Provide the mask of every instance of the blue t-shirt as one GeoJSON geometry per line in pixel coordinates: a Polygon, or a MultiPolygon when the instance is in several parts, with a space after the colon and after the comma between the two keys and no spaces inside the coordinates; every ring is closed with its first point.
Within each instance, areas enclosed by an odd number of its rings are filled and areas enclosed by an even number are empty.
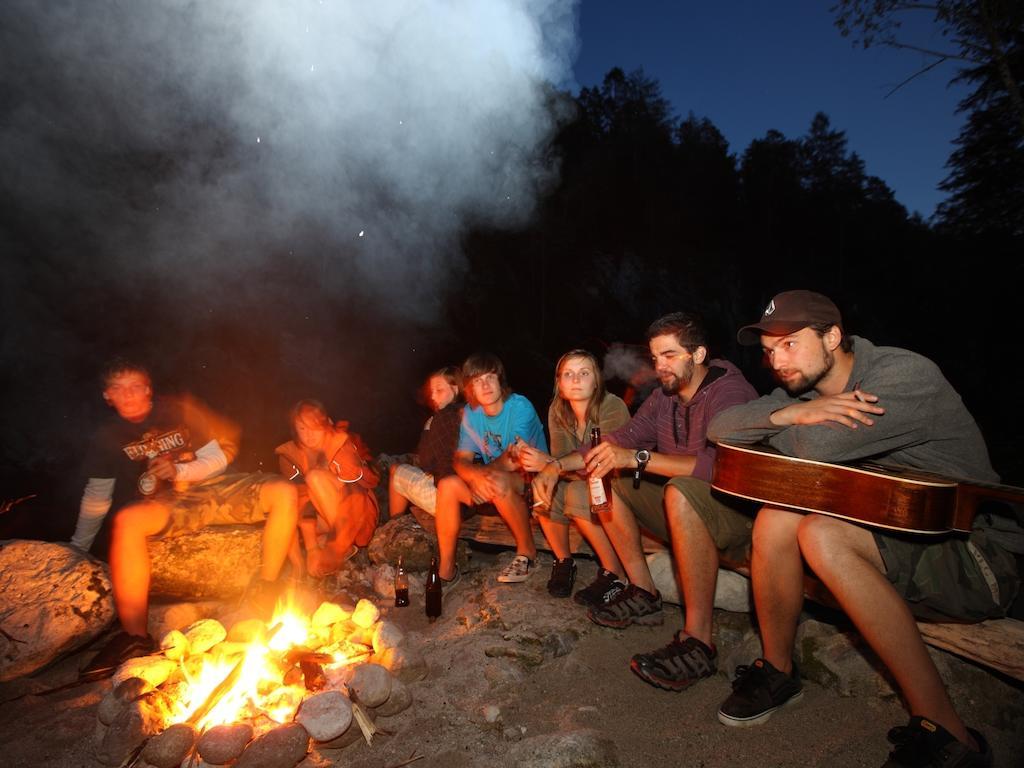
{"type": "Polygon", "coordinates": [[[528,399],[518,394],[512,394],[504,403],[500,413],[489,417],[481,407],[471,407],[467,405],[464,409],[457,450],[473,453],[487,464],[498,458],[517,437],[521,437],[526,443],[543,451],[548,451],[542,425],[533,406],[528,399]]]}

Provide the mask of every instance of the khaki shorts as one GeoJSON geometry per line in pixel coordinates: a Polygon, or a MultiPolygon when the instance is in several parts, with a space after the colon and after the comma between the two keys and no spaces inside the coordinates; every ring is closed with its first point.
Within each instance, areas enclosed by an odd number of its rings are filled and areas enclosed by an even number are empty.
{"type": "Polygon", "coordinates": [[[170,491],[157,495],[153,500],[167,507],[169,514],[167,523],[158,536],[166,538],[183,535],[211,525],[230,525],[263,523],[267,517],[267,511],[259,504],[261,488],[267,481],[283,479],[277,475],[257,472],[226,474],[193,484],[181,492],[170,491]]]}
{"type": "Polygon", "coordinates": [[[532,510],[535,515],[545,515],[555,522],[565,524],[569,523],[571,518],[581,518],[589,521],[591,517],[589,489],[587,481],[579,479],[570,481],[560,480],[556,486],[550,511],[543,511],[536,509],[532,510]]]}
{"type": "Polygon", "coordinates": [[[639,524],[657,538],[668,543],[670,538],[664,507],[664,493],[667,486],[675,488],[685,497],[704,523],[722,558],[734,565],[749,564],[754,517],[759,505],[713,490],[707,481],[688,476],[670,478],[664,485],[645,480],[641,482],[639,489],[634,489],[631,477],[614,480],[615,491],[634,514],[639,524]]]}
{"type": "Polygon", "coordinates": [[[954,536],[936,538],[872,531],[886,570],[885,575],[908,604],[913,615],[918,619],[934,621],[977,621],[1005,615],[1017,594],[1020,580],[1014,556],[993,542],[984,529],[975,529],[968,537],[954,536]]]}

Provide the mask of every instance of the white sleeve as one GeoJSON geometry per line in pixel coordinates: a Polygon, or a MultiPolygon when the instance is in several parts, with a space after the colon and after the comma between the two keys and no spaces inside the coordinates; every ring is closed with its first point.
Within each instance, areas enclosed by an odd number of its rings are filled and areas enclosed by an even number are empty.
{"type": "Polygon", "coordinates": [[[70,540],[71,545],[83,551],[88,551],[100,528],[104,519],[111,507],[115,482],[115,478],[89,478],[86,485],[80,504],[80,509],[75,531],[70,540]]]}
{"type": "Polygon", "coordinates": [[[196,458],[192,461],[175,464],[176,475],[177,479],[193,482],[201,481],[222,473],[228,464],[228,460],[216,439],[211,441],[196,450],[196,458]]]}

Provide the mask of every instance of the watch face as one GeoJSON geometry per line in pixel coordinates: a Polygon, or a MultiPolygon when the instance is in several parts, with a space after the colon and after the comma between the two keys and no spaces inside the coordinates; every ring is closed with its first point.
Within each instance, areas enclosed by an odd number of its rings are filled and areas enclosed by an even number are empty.
{"type": "Polygon", "coordinates": [[[648,463],[651,457],[650,450],[642,449],[637,451],[635,456],[636,460],[640,463],[648,463]]]}

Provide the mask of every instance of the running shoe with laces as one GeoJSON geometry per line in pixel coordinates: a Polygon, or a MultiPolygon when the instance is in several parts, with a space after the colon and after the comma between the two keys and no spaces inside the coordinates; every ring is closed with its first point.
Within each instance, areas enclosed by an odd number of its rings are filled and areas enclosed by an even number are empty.
{"type": "Polygon", "coordinates": [[[736,676],[732,683],[733,691],[722,705],[718,713],[719,721],[726,726],[746,727],[763,723],[778,709],[801,699],[803,695],[802,685],[795,664],[791,675],[781,672],[763,658],[759,658],[750,665],[740,665],[736,670],[736,676]]]}
{"type": "Polygon", "coordinates": [[[589,585],[579,590],[574,594],[573,598],[576,603],[589,607],[599,607],[607,603],[619,593],[626,588],[626,584],[619,580],[616,574],[601,568],[595,580],[589,585]]]}
{"type": "Polygon", "coordinates": [[[507,565],[497,577],[497,581],[503,583],[518,583],[526,581],[530,574],[533,563],[532,560],[523,555],[516,555],[512,561],[507,565]]]}
{"type": "Polygon", "coordinates": [[[673,691],[681,691],[700,680],[714,675],[717,670],[717,649],[707,644],[679,630],[666,646],[644,654],[633,655],[630,665],[632,671],[645,681],[657,687],[673,691]]]}
{"type": "Polygon", "coordinates": [[[646,625],[661,625],[664,621],[664,614],[660,594],[652,594],[635,585],[631,584],[602,606],[591,607],[588,611],[588,617],[596,624],[607,627],[621,629],[633,624],[646,625]]]}
{"type": "Polygon", "coordinates": [[[993,765],[993,753],[985,738],[976,730],[967,728],[981,750],[977,752],[961,742],[941,726],[923,717],[913,716],[907,725],[893,728],[888,732],[888,739],[895,747],[881,768],[987,768],[993,765]]]}
{"type": "Polygon", "coordinates": [[[114,635],[82,670],[78,679],[83,682],[103,679],[111,676],[122,664],[131,659],[152,654],[155,650],[155,641],[150,635],[132,635],[122,631],[114,635]]]}
{"type": "Polygon", "coordinates": [[[576,564],[572,556],[564,559],[555,559],[552,565],[551,575],[547,584],[547,590],[551,596],[561,598],[571,596],[577,572],[576,564]]]}

